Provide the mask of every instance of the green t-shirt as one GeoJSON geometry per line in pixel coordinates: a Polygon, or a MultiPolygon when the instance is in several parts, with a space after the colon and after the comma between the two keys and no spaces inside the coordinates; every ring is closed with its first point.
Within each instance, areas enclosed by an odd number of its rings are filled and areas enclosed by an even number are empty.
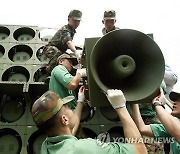
{"type": "Polygon", "coordinates": [[[49,137],[43,142],[41,150],[41,154],[83,154],[135,154],[135,150],[131,144],[124,144],[116,142],[112,142],[108,143],[100,144],[99,143],[97,140],[89,138],[85,139],[79,139],[79,141],[76,137],[69,135],[65,135],[63,136],[49,137]]]}
{"type": "MultiPolygon", "coordinates": [[[[75,91],[71,90],[70,90],[66,88],[67,86],[72,80],[74,78],[63,65],[59,65],[57,66],[52,70],[51,75],[50,81],[49,84],[49,90],[54,92],[60,96],[62,98],[72,95],[76,98],[75,91]]],[[[75,99],[68,103],[68,104],[73,111],[75,109],[77,104],[77,100],[75,99]]]]}
{"type": "Polygon", "coordinates": [[[171,148],[171,152],[172,150],[173,154],[180,154],[180,143],[179,143],[173,138],[169,138],[171,137],[167,131],[166,131],[165,127],[161,124],[150,124],[152,131],[155,137],[155,139],[158,139],[159,141],[163,141],[167,143],[168,142],[170,142],[171,148]]]}

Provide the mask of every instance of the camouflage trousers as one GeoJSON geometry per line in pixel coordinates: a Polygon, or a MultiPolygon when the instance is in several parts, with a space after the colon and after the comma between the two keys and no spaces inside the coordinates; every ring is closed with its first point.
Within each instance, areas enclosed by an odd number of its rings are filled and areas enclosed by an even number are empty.
{"type": "Polygon", "coordinates": [[[154,140],[154,138],[145,136],[143,136],[144,142],[145,140],[145,145],[147,149],[148,154],[165,154],[164,148],[164,144],[160,142],[154,140]]]}
{"type": "MultiPolygon", "coordinates": [[[[164,144],[162,142],[158,142],[153,139],[155,138],[144,136],[143,136],[145,143],[146,149],[147,147],[148,154],[165,154],[164,148],[164,144]]],[[[159,124],[161,123],[157,116],[157,115],[153,117],[143,116],[142,115],[143,120],[146,125],[153,124],[159,124]]]]}
{"type": "Polygon", "coordinates": [[[57,64],[57,58],[62,54],[64,53],[57,48],[57,47],[49,45],[45,45],[43,49],[43,53],[46,57],[50,59],[50,60],[47,65],[46,68],[47,73],[48,73],[50,74],[53,69],[57,64]]]}

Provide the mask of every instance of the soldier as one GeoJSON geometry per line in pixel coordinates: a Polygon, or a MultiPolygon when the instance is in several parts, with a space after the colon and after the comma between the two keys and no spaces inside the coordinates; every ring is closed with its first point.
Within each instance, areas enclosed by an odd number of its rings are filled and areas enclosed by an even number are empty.
{"type": "MultiPolygon", "coordinates": [[[[77,59],[73,53],[71,54],[66,54],[64,53],[57,58],[57,66],[55,66],[51,73],[51,76],[49,84],[49,90],[54,92],[60,96],[62,98],[69,96],[69,95],[76,96],[75,91],[78,87],[81,78],[86,76],[86,70],[85,68],[79,69],[77,69],[76,74],[77,75],[73,76],[69,73],[73,70],[73,66],[77,64],[77,59]]],[[[69,103],[71,109],[74,110],[76,107],[76,103],[77,105],[76,99],[75,99],[69,103]]]]}
{"type": "MultiPolygon", "coordinates": [[[[168,97],[174,86],[177,82],[178,78],[175,72],[166,64],[165,66],[165,70],[164,79],[162,83],[161,84],[162,89],[163,87],[164,92],[166,95],[167,99],[169,99],[168,97]]],[[[151,105],[147,104],[140,104],[139,106],[141,115],[146,125],[151,124],[160,124],[161,122],[158,117],[156,112],[152,107],[151,105]]],[[[150,150],[153,149],[155,149],[155,151],[161,151],[162,154],[163,148],[162,144],[157,142],[158,143],[152,144],[150,146],[149,151],[152,151],[155,153],[154,150],[150,150]],[[159,150],[156,150],[157,149],[159,150]]],[[[164,148],[166,151],[165,146],[168,147],[167,145],[164,145],[164,148]]],[[[146,144],[147,146],[149,145],[147,144],[146,144]]]]}
{"type": "MultiPolygon", "coordinates": [[[[80,154],[84,153],[89,154],[110,154],[114,153],[119,154],[146,154],[147,152],[145,146],[141,139],[138,143],[138,140],[142,138],[134,122],[128,112],[126,105],[126,100],[121,90],[113,89],[107,90],[107,98],[111,104],[118,114],[123,126],[124,130],[125,137],[128,139],[132,139],[132,142],[130,141],[127,143],[114,142],[104,143],[98,140],[92,139],[91,138],[81,139],[78,140],[73,134],[74,128],[77,124],[75,118],[77,117],[75,113],[69,107],[69,99],[62,100],[58,95],[50,91],[49,91],[44,94],[37,100],[35,102],[32,107],[32,115],[34,120],[36,124],[39,129],[44,131],[48,136],[43,143],[41,149],[41,154],[52,154],[56,153],[71,154],[80,154]]],[[[84,98],[82,93],[80,89],[80,94],[78,106],[83,104],[84,98]]],[[[79,108],[77,106],[76,110],[79,108]]],[[[82,112],[82,106],[81,109],[82,112]]]]}
{"type": "MultiPolygon", "coordinates": [[[[75,99],[75,97],[73,96],[68,96],[63,98],[63,99],[58,95],[55,93],[51,91],[48,91],[44,93],[34,104],[32,108],[33,117],[36,124],[39,129],[39,130],[43,131],[53,126],[53,122],[55,124],[57,123],[54,121],[56,116],[60,110],[64,103],[65,105],[67,102],[69,107],[71,101],[75,99]],[[47,112],[44,111],[47,110],[47,112]]],[[[85,105],[85,96],[84,91],[85,93],[85,87],[83,86],[81,86],[78,93],[77,107],[76,108],[74,111],[70,111],[74,113],[74,118],[73,116],[74,122],[74,126],[71,133],[73,134],[71,135],[75,135],[78,129],[80,122],[81,115],[83,106],[85,105]]]]}
{"type": "Polygon", "coordinates": [[[160,120],[162,124],[145,124],[141,116],[139,109],[138,104],[134,104],[130,107],[132,107],[133,118],[136,124],[142,135],[144,135],[150,137],[154,137],[154,141],[158,141],[170,144],[170,148],[171,152],[169,153],[178,154],[180,153],[180,122],[178,118],[180,118],[180,93],[175,92],[171,92],[169,96],[172,101],[174,101],[173,108],[171,114],[167,112],[164,108],[164,104],[168,101],[167,100],[164,95],[162,88],[160,91],[160,95],[153,100],[152,103],[152,104],[155,109],[160,120]]]}
{"type": "Polygon", "coordinates": [[[104,17],[102,21],[102,22],[104,25],[105,26],[102,30],[103,35],[104,35],[109,32],[113,30],[116,30],[121,29],[115,26],[116,20],[116,12],[113,10],[106,10],[104,13],[104,17]]]}
{"type": "Polygon", "coordinates": [[[68,24],[63,26],[63,27],[59,29],[48,43],[44,48],[43,51],[47,58],[51,59],[50,60],[46,68],[47,72],[50,73],[55,66],[56,64],[57,59],[61,54],[65,53],[67,49],[69,49],[73,52],[74,52],[78,60],[79,60],[81,56],[79,51],[78,53],[76,49],[76,48],[72,40],[76,32],[76,29],[79,25],[81,20],[82,14],[82,12],[78,10],[71,10],[68,16],[68,24]]]}

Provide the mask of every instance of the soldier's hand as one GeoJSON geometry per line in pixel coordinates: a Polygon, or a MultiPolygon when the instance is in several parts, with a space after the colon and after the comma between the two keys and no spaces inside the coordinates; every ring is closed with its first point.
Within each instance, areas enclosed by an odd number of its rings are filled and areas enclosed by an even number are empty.
{"type": "Polygon", "coordinates": [[[126,107],[126,100],[122,91],[117,89],[109,89],[111,90],[107,90],[107,98],[111,104],[114,109],[125,107],[126,107]]]}
{"type": "Polygon", "coordinates": [[[152,103],[153,105],[156,101],[160,102],[161,105],[165,105],[168,101],[165,96],[162,88],[160,88],[160,94],[154,99],[153,99],[152,103]]]}
{"type": "Polygon", "coordinates": [[[78,62],[82,61],[81,60],[82,54],[82,50],[77,50],[74,52],[77,58],[78,62]]]}
{"type": "Polygon", "coordinates": [[[79,102],[84,103],[85,101],[85,93],[84,95],[85,91],[85,87],[83,86],[82,85],[79,89],[78,95],[78,99],[77,102],[79,102]]]}
{"type": "Polygon", "coordinates": [[[81,68],[83,69],[77,69],[76,73],[80,73],[81,75],[81,77],[86,77],[87,75],[87,73],[86,68],[81,68]]]}

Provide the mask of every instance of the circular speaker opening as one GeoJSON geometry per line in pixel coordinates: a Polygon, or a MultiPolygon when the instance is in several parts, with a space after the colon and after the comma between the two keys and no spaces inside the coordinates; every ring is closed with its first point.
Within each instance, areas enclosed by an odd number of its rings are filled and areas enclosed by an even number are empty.
{"type": "Polygon", "coordinates": [[[54,34],[55,34],[56,30],[54,29],[44,29],[40,31],[39,35],[38,35],[40,39],[44,42],[49,42],[54,34]]]}
{"type": "Polygon", "coordinates": [[[15,95],[16,96],[6,96],[3,101],[1,105],[1,121],[4,122],[9,123],[14,122],[20,119],[23,115],[25,113],[26,107],[25,101],[23,97],[15,95]]]}
{"type": "Polygon", "coordinates": [[[123,142],[123,144],[125,140],[124,139],[124,134],[123,127],[122,127],[116,126],[118,127],[114,127],[108,130],[108,132],[110,135],[111,142],[116,142],[114,141],[119,142],[123,142]]]}
{"type": "Polygon", "coordinates": [[[2,81],[6,81],[19,82],[28,82],[28,81],[30,77],[30,75],[27,69],[21,66],[14,66],[9,68],[3,73],[2,77],[2,81]]]}
{"type": "Polygon", "coordinates": [[[47,136],[47,135],[44,134],[39,132],[40,131],[37,131],[33,133],[30,137],[28,141],[28,148],[27,146],[28,153],[35,154],[39,154],[41,149],[41,146],[43,142],[47,136]]]}
{"type": "Polygon", "coordinates": [[[35,36],[35,31],[32,29],[27,27],[23,27],[18,29],[14,32],[13,36],[15,40],[25,42],[32,40],[35,36]]]}
{"type": "Polygon", "coordinates": [[[8,55],[9,59],[14,62],[25,62],[27,61],[32,57],[33,51],[34,50],[30,49],[32,48],[26,45],[17,45],[13,47],[9,50],[8,55]]]}
{"type": "Polygon", "coordinates": [[[118,30],[115,30],[107,34],[99,39],[94,46],[90,54],[90,68],[92,76],[96,83],[99,88],[105,93],[108,89],[121,89],[125,96],[128,103],[138,103],[151,102],[154,97],[158,95],[160,85],[162,81],[164,76],[165,64],[163,55],[159,47],[150,37],[143,33],[135,30],[127,29],[122,29],[118,30]],[[123,62],[122,65],[114,65],[119,63],[117,62],[123,62]],[[118,69],[122,71],[122,73],[119,73],[118,69]],[[151,75],[155,73],[157,75],[151,75]]]}
{"type": "Polygon", "coordinates": [[[45,56],[45,54],[43,54],[43,48],[45,46],[40,47],[37,51],[36,55],[39,60],[39,61],[47,63],[45,62],[49,62],[50,59],[45,56]]]}
{"type": "Polygon", "coordinates": [[[107,119],[111,121],[119,121],[119,119],[118,115],[114,109],[112,109],[114,108],[110,106],[108,107],[101,107],[99,108],[102,115],[107,119]]]}
{"type": "Polygon", "coordinates": [[[40,68],[35,72],[34,77],[34,82],[44,82],[46,80],[47,76],[46,68],[45,67],[41,67],[43,68],[40,68]]]}
{"type": "Polygon", "coordinates": [[[22,141],[20,136],[15,130],[6,128],[4,129],[0,129],[0,151],[1,149],[0,153],[5,154],[19,154],[21,150],[22,145],[22,141]]]}
{"type": "Polygon", "coordinates": [[[94,107],[90,107],[87,103],[86,105],[84,105],[81,115],[81,122],[85,122],[86,120],[86,122],[93,118],[93,117],[95,113],[95,108],[94,107]]]}
{"type": "Polygon", "coordinates": [[[0,26],[0,41],[5,40],[10,34],[10,30],[6,27],[0,26]]]}
{"type": "Polygon", "coordinates": [[[0,58],[3,57],[3,56],[5,52],[5,48],[1,45],[0,46],[0,58]]]}

